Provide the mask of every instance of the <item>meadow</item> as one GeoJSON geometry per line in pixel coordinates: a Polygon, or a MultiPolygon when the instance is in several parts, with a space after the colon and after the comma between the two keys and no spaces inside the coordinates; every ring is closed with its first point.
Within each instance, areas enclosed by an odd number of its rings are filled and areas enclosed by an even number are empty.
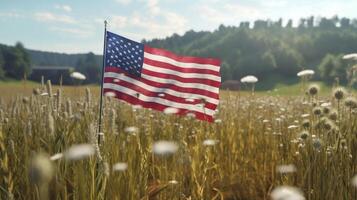
{"type": "Polygon", "coordinates": [[[104,118],[102,140],[98,143],[97,125],[99,88],[95,86],[85,87],[52,87],[33,83],[19,84],[11,84],[0,83],[0,199],[131,199],[154,200],[181,199],[185,200],[208,199],[244,200],[267,199],[351,200],[357,198],[357,101],[352,92],[341,88],[323,88],[322,92],[315,84],[302,89],[299,85],[294,87],[294,96],[291,88],[281,88],[281,93],[276,91],[255,93],[222,91],[220,103],[214,124],[198,121],[190,116],[181,117],[168,113],[161,113],[126,104],[111,97],[104,97],[104,118]]]}

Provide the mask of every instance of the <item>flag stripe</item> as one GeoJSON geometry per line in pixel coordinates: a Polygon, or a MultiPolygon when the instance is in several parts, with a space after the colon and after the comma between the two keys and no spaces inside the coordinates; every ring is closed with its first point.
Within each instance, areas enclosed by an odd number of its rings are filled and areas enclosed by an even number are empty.
{"type": "Polygon", "coordinates": [[[147,96],[144,94],[140,93],[138,98],[137,96],[137,92],[136,91],[129,88],[114,84],[108,83],[104,83],[104,88],[109,88],[114,90],[131,96],[143,102],[148,102],[160,104],[167,107],[171,107],[179,109],[187,109],[193,111],[207,114],[212,116],[215,112],[215,110],[207,109],[209,108],[204,108],[201,106],[183,103],[174,102],[160,97],[153,97],[147,96]]]}
{"type": "MultiPolygon", "coordinates": [[[[186,72],[182,73],[182,72],[169,69],[167,69],[155,66],[154,63],[150,64],[144,62],[144,64],[143,68],[152,71],[156,71],[161,73],[173,75],[184,78],[197,78],[201,79],[206,80],[206,79],[214,81],[218,84],[219,84],[221,79],[219,76],[208,74],[190,73],[186,72]]],[[[201,82],[204,83],[204,81],[201,82]]]]}
{"type": "MultiPolygon", "coordinates": [[[[105,94],[107,92],[111,92],[115,93],[117,97],[120,97],[120,99],[125,101],[128,103],[135,105],[139,105],[145,108],[151,108],[159,111],[163,111],[167,108],[169,108],[167,106],[154,102],[147,102],[143,101],[125,93],[121,92],[120,91],[105,87],[104,90],[105,94]]],[[[186,109],[180,109],[178,113],[176,114],[183,115],[188,115],[189,113],[193,113],[197,119],[213,122],[213,117],[207,114],[186,109]]]]}
{"type": "MultiPolygon", "coordinates": [[[[152,74],[142,73],[141,76],[142,79],[144,79],[152,81],[157,83],[166,84],[177,85],[182,88],[190,88],[199,89],[212,92],[213,93],[218,93],[219,89],[219,88],[203,84],[187,82],[187,83],[172,79],[167,79],[158,77],[159,73],[152,74]]],[[[142,71],[146,72],[145,70],[142,71]]]]}
{"type": "Polygon", "coordinates": [[[189,68],[178,67],[174,65],[167,63],[149,59],[150,58],[144,58],[144,63],[148,64],[149,65],[171,70],[184,73],[195,73],[203,75],[207,74],[211,75],[215,75],[219,77],[220,77],[220,75],[219,71],[216,71],[207,69],[189,68]]]}
{"type": "MultiPolygon", "coordinates": [[[[168,100],[174,102],[192,105],[196,105],[202,103],[202,100],[198,98],[194,99],[190,98],[184,98],[175,96],[167,93],[154,91],[154,92],[129,82],[123,81],[116,82],[114,78],[105,77],[105,83],[108,84],[118,85],[123,87],[130,88],[139,94],[143,94],[147,96],[153,97],[157,97],[168,100]]],[[[209,102],[205,102],[205,107],[214,111],[217,105],[209,102]]],[[[113,89],[114,86],[109,87],[113,89]]]]}
{"type": "MultiPolygon", "coordinates": [[[[144,66],[142,70],[142,77],[150,76],[158,78],[161,78],[159,82],[157,79],[157,83],[158,82],[164,83],[161,80],[171,79],[171,81],[177,81],[180,82],[180,85],[185,86],[182,84],[184,84],[189,87],[192,87],[193,83],[198,88],[207,90],[211,91],[214,90],[220,86],[220,82],[214,81],[207,79],[199,78],[199,76],[197,76],[197,78],[192,77],[188,78],[172,74],[167,74],[161,71],[153,70],[155,69],[150,70],[146,68],[148,67],[144,64],[144,66]]],[[[170,81],[166,81],[166,82],[170,82],[170,81]]],[[[153,80],[155,79],[150,79],[153,80]]]]}
{"type": "Polygon", "coordinates": [[[144,52],[144,58],[148,58],[148,59],[160,61],[160,62],[169,63],[176,66],[184,68],[189,68],[204,69],[208,69],[210,70],[219,72],[219,68],[217,66],[209,64],[200,64],[187,62],[183,62],[176,60],[173,59],[169,57],[167,57],[160,55],[151,54],[147,52],[144,52]]]}
{"type": "Polygon", "coordinates": [[[158,55],[165,57],[170,58],[177,61],[181,62],[198,64],[210,65],[216,67],[218,70],[220,65],[220,60],[211,58],[203,58],[197,57],[181,56],[177,55],[169,51],[162,49],[153,48],[146,45],[144,47],[144,51],[151,54],[158,55]]]}
{"type": "Polygon", "coordinates": [[[142,77],[140,79],[136,77],[131,75],[125,74],[125,72],[115,67],[106,67],[105,77],[111,77],[121,79],[127,79],[128,82],[133,81],[137,84],[143,84],[147,85],[142,87],[150,87],[167,89],[171,89],[177,92],[195,94],[203,96],[203,98],[206,97],[218,100],[220,98],[219,97],[218,93],[215,93],[210,91],[192,87],[184,87],[176,85],[166,82],[167,83],[162,83],[156,82],[152,80],[146,79],[142,77]]]}

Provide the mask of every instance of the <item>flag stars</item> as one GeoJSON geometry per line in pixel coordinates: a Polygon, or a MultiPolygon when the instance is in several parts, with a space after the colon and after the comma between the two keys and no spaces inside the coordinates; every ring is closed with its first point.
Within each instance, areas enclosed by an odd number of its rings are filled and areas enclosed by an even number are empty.
{"type": "Polygon", "coordinates": [[[131,41],[111,33],[108,33],[107,42],[107,48],[106,65],[108,66],[121,68],[123,70],[133,75],[140,76],[143,62],[143,50],[144,46],[139,43],[133,42],[131,41]]]}

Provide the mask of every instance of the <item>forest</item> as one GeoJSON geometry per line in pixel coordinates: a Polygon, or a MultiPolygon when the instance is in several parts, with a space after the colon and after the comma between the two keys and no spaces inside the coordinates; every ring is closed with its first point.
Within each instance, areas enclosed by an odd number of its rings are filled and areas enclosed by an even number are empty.
{"type": "MultiPolygon", "coordinates": [[[[357,20],[336,16],[331,18],[313,17],[303,18],[295,26],[292,20],[284,20],[280,19],[276,21],[268,20],[257,20],[252,23],[242,22],[236,26],[230,26],[220,25],[215,31],[195,31],[191,30],[182,35],[174,34],[164,39],[142,40],[142,42],[153,47],[167,49],[177,54],[194,56],[211,57],[219,58],[222,62],[221,67],[222,82],[229,80],[237,80],[249,74],[257,76],[260,80],[269,82],[270,80],[288,82],[292,80],[297,80],[296,73],[303,69],[312,69],[316,71],[316,79],[332,84],[337,76],[341,84],[350,83],[353,61],[343,60],[342,55],[357,52],[357,20]]],[[[20,79],[30,74],[32,65],[69,65],[90,77],[86,83],[98,83],[100,79],[101,57],[92,53],[84,54],[63,54],[26,50],[20,42],[13,47],[0,45],[0,78],[10,77],[16,79],[20,79]]]]}

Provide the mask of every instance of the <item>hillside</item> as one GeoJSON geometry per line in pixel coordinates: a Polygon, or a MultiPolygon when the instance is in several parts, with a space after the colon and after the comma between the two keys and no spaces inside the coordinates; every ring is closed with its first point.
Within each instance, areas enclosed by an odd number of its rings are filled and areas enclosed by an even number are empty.
{"type": "MultiPolygon", "coordinates": [[[[312,69],[316,71],[315,79],[330,84],[338,78],[340,84],[354,83],[356,78],[351,75],[350,68],[355,63],[341,59],[343,54],[357,52],[357,20],[345,18],[320,18],[310,17],[300,20],[298,27],[293,27],[291,19],[284,26],[282,21],[258,20],[253,23],[243,22],[238,26],[227,26],[221,25],[214,31],[189,31],[182,35],[175,34],[164,39],[143,40],[142,42],[156,48],[165,48],[178,54],[185,55],[220,58],[222,62],[221,69],[222,81],[231,80],[238,80],[242,77],[251,74],[257,76],[262,83],[258,85],[256,89],[273,89],[277,83],[293,84],[298,81],[296,73],[303,69],[312,69]]],[[[87,74],[93,78],[88,81],[94,83],[100,80],[98,76],[100,72],[101,56],[92,54],[69,54],[48,52],[33,50],[26,50],[33,65],[49,65],[74,66],[77,70],[87,74]],[[91,70],[87,69],[89,65],[91,70]]]]}
{"type": "MultiPolygon", "coordinates": [[[[85,59],[86,54],[71,54],[61,53],[49,52],[36,50],[32,50],[26,49],[29,54],[31,58],[33,65],[39,65],[60,66],[75,66],[78,64],[78,60],[83,59],[85,59]]],[[[101,56],[97,55],[96,54],[96,58],[99,63],[101,60],[101,56]]]]}

